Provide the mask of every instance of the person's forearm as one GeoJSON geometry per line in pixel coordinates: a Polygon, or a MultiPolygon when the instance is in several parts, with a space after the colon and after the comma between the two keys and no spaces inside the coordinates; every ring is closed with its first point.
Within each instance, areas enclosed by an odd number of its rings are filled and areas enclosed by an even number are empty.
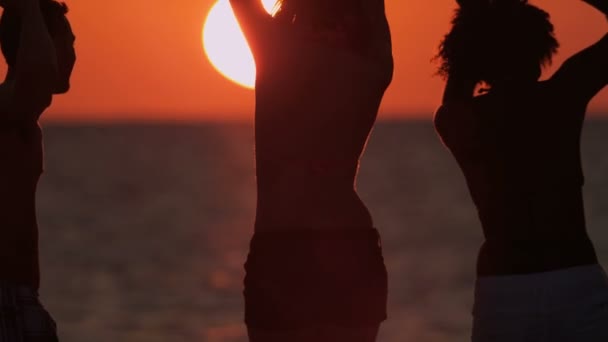
{"type": "Polygon", "coordinates": [[[608,0],[582,0],[587,3],[601,12],[608,17],[608,0]]]}
{"type": "Polygon", "coordinates": [[[259,15],[259,13],[265,13],[265,10],[262,4],[261,0],[229,0],[230,3],[233,7],[236,6],[243,8],[245,11],[259,15]]]}
{"type": "Polygon", "coordinates": [[[35,107],[50,101],[54,85],[57,80],[57,68],[56,51],[42,15],[38,0],[23,0],[21,11],[21,32],[19,48],[15,67],[14,102],[16,109],[22,109],[27,112],[35,107]]]}
{"type": "Polygon", "coordinates": [[[475,88],[478,82],[470,78],[455,76],[450,76],[447,81],[444,92],[443,97],[442,104],[457,103],[466,103],[472,101],[474,94],[475,88]]]}

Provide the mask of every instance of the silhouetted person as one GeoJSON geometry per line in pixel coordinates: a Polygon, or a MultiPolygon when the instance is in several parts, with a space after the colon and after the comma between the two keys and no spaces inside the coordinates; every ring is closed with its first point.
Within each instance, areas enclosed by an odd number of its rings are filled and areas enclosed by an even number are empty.
{"type": "MultiPolygon", "coordinates": [[[[550,79],[539,82],[542,66],[550,61],[558,46],[548,13],[523,1],[461,1],[450,31],[440,45],[441,72],[448,78],[442,103],[434,118],[437,131],[454,156],[463,172],[482,225],[485,238],[478,257],[472,340],[476,342],[561,341],[608,341],[608,282],[586,231],[582,194],[583,176],[580,151],[581,130],[588,102],[608,83],[608,36],[568,59],[550,79]],[[480,82],[485,87],[477,97],[473,95],[480,82]]],[[[588,0],[590,4],[607,14],[608,2],[604,0],[588,0]]]]}
{"type": "Polygon", "coordinates": [[[0,0],[3,12],[0,22],[0,45],[8,67],[6,79],[0,86],[0,304],[0,342],[48,342],[57,341],[55,323],[38,300],[39,276],[38,249],[38,235],[35,208],[35,194],[37,183],[43,167],[42,134],[37,122],[41,114],[51,103],[53,94],[66,92],[69,87],[69,80],[75,57],[73,47],[74,37],[65,15],[67,6],[50,0],[0,0]]]}
{"type": "Polygon", "coordinates": [[[232,6],[253,52],[257,68],[255,119],[255,147],[258,197],[255,229],[246,266],[245,291],[245,317],[250,339],[254,341],[373,341],[386,314],[387,279],[378,235],[369,212],[356,193],[355,182],[360,157],[375,121],[382,97],[392,78],[393,69],[390,34],[382,0],[284,0],[279,2],[280,9],[273,18],[265,12],[259,0],[231,0],[232,6]]]}

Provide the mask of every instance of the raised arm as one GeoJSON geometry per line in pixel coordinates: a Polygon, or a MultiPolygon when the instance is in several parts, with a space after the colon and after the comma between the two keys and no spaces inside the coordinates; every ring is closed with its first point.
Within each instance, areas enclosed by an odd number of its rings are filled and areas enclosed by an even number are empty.
{"type": "Polygon", "coordinates": [[[372,53],[377,54],[378,58],[386,69],[390,71],[387,81],[389,83],[391,82],[393,74],[394,64],[392,50],[392,42],[390,29],[385,10],[385,0],[369,0],[368,13],[371,13],[373,23],[372,24],[372,42],[371,47],[372,53]]]}
{"type": "MultiPolygon", "coordinates": [[[[580,100],[588,102],[600,91],[605,87],[608,82],[608,33],[604,37],[594,44],[571,57],[561,66],[551,79],[559,85],[568,88],[567,91],[580,100]]],[[[582,0],[604,13],[608,18],[608,0],[582,0]]]]}
{"type": "Polygon", "coordinates": [[[473,116],[473,98],[475,89],[478,82],[473,78],[462,75],[450,75],[447,80],[443,95],[442,104],[435,114],[434,123],[436,129],[445,145],[452,149],[462,149],[471,150],[475,148],[476,140],[472,138],[475,133],[477,124],[473,116]]]}
{"type": "Polygon", "coordinates": [[[43,18],[38,0],[14,0],[10,1],[2,1],[6,11],[17,11],[11,15],[20,16],[20,35],[16,61],[14,66],[9,66],[9,73],[12,73],[0,90],[0,121],[7,122],[15,122],[36,121],[43,110],[50,105],[54,86],[57,79],[57,65],[55,49],[43,18]]]}
{"type": "Polygon", "coordinates": [[[250,47],[253,50],[254,58],[260,49],[263,41],[269,33],[268,28],[270,24],[271,16],[267,13],[262,4],[261,0],[230,0],[230,3],[236,18],[246,38],[250,47]]]}
{"type": "Polygon", "coordinates": [[[452,74],[448,78],[444,90],[442,101],[442,105],[456,105],[467,106],[472,103],[475,89],[478,81],[465,75],[452,74]]]}

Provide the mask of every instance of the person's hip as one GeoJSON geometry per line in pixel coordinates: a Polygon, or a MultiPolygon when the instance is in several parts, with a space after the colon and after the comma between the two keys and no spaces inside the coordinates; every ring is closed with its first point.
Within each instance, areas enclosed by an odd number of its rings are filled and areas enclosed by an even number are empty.
{"type": "Polygon", "coordinates": [[[336,230],[309,230],[265,232],[257,232],[251,240],[250,251],[245,265],[246,275],[244,281],[245,321],[249,327],[270,330],[297,329],[329,325],[348,326],[377,325],[386,319],[387,283],[387,274],[384,262],[379,233],[375,228],[362,229],[336,230]]]}
{"type": "Polygon", "coordinates": [[[56,323],[40,302],[36,291],[28,287],[17,286],[0,282],[0,342],[58,342],[56,323]]]}

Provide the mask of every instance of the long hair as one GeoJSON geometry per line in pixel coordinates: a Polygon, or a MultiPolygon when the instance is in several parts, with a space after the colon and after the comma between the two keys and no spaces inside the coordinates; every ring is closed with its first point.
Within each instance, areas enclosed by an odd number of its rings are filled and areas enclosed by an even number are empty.
{"type": "Polygon", "coordinates": [[[538,70],[551,63],[552,57],[557,51],[559,44],[555,37],[554,30],[548,13],[530,4],[525,0],[482,0],[468,1],[460,0],[461,7],[457,9],[452,21],[452,28],[439,44],[439,51],[436,58],[440,63],[438,72],[443,78],[455,74],[466,75],[491,86],[494,81],[501,78],[509,71],[513,64],[532,66],[536,66],[538,70]]]}
{"type": "MultiPolygon", "coordinates": [[[[9,8],[4,10],[0,19],[0,47],[2,52],[9,67],[14,66],[16,63],[21,33],[21,19],[19,15],[9,8]]],[[[40,5],[44,20],[51,36],[56,32],[52,32],[56,26],[52,24],[61,19],[68,13],[68,8],[65,3],[54,0],[40,0],[40,5]]]]}

